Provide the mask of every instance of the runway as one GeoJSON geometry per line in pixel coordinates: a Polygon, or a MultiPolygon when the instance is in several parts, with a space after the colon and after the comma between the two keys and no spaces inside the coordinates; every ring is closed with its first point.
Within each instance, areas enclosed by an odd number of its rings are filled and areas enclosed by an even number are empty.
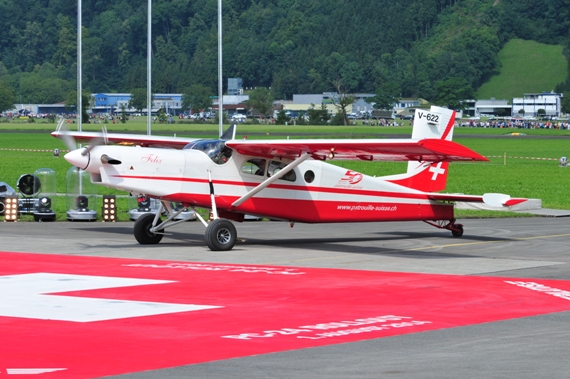
{"type": "Polygon", "coordinates": [[[459,239],[421,222],[353,224],[307,225],[268,221],[237,224],[240,241],[231,252],[210,252],[205,245],[201,223],[191,222],[175,226],[158,246],[141,246],[132,237],[132,223],[3,223],[0,227],[1,284],[19,294],[3,299],[0,311],[0,325],[5,343],[0,354],[0,375],[36,375],[47,378],[111,377],[124,378],[379,378],[438,378],[481,377],[504,378],[568,378],[570,345],[570,225],[567,218],[464,219],[465,235],[459,239]],[[24,300],[31,294],[29,304],[45,304],[45,308],[35,311],[24,300]],[[76,306],[77,298],[100,305],[76,306]],[[33,346],[23,336],[45,341],[33,346]],[[56,287],[78,282],[80,287],[56,287]],[[123,308],[107,309],[109,303],[123,308]]]}

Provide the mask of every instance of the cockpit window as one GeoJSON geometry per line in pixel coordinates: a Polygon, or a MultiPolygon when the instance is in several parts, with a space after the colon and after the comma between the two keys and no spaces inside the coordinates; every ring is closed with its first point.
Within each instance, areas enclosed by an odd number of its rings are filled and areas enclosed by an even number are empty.
{"type": "Polygon", "coordinates": [[[182,149],[200,150],[210,157],[214,163],[219,164],[223,164],[227,162],[231,157],[233,150],[229,148],[225,145],[225,141],[221,140],[199,140],[201,141],[194,142],[187,145],[182,149]]]}
{"type": "MultiPolygon", "coordinates": [[[[277,161],[271,161],[268,170],[268,176],[272,176],[276,174],[288,165],[284,163],[277,161]]],[[[296,175],[294,170],[293,169],[279,179],[295,182],[293,181],[296,181],[296,175]]]]}
{"type": "MultiPolygon", "coordinates": [[[[270,177],[276,174],[281,170],[286,167],[287,164],[282,162],[276,161],[269,161],[269,165],[267,168],[267,160],[260,158],[253,158],[255,159],[250,159],[243,164],[242,169],[243,173],[261,176],[265,176],[270,177]]],[[[283,180],[292,181],[292,182],[296,181],[296,175],[294,171],[290,171],[279,179],[283,180]]]]}
{"type": "Polygon", "coordinates": [[[242,172],[244,173],[256,175],[260,176],[264,176],[265,173],[266,161],[265,159],[255,158],[256,159],[251,159],[245,162],[242,167],[242,172]]]}

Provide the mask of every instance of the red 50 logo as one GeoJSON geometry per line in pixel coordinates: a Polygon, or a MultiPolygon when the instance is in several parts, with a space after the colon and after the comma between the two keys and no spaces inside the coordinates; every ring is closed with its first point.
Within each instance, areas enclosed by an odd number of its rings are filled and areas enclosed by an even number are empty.
{"type": "Polygon", "coordinates": [[[343,178],[340,180],[345,181],[352,185],[359,183],[363,178],[363,174],[349,170],[348,170],[343,178]]]}

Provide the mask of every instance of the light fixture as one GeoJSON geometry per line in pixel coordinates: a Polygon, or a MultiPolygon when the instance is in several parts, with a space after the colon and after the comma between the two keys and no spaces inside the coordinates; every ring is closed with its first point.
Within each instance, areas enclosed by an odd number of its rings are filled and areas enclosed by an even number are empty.
{"type": "Polygon", "coordinates": [[[56,213],[51,209],[52,205],[52,199],[46,196],[39,198],[36,202],[33,213],[35,221],[54,221],[56,217],[56,213]]]}
{"type": "Polygon", "coordinates": [[[4,221],[17,221],[18,217],[18,197],[16,196],[6,196],[5,201],[4,221]]]}
{"type": "Polygon", "coordinates": [[[102,216],[102,221],[105,222],[115,222],[116,220],[116,200],[115,195],[104,195],[103,197],[102,216]]]}
{"type": "Polygon", "coordinates": [[[143,195],[139,195],[137,201],[138,199],[138,210],[141,212],[148,212],[150,211],[151,203],[151,199],[143,195]]]}
{"type": "Polygon", "coordinates": [[[88,209],[88,199],[86,196],[82,195],[81,195],[76,198],[76,206],[78,210],[83,211],[87,211],[88,209]]]}

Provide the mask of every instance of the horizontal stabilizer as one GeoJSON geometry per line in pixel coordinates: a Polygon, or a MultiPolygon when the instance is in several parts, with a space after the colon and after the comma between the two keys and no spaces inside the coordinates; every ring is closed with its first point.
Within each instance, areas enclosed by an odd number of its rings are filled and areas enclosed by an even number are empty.
{"type": "Polygon", "coordinates": [[[497,193],[488,193],[483,195],[483,202],[489,206],[498,207],[504,206],[511,198],[509,195],[497,193]]]}
{"type": "Polygon", "coordinates": [[[457,202],[472,203],[483,203],[489,206],[498,208],[507,207],[511,207],[527,201],[529,200],[525,198],[511,198],[509,195],[496,193],[487,193],[482,196],[474,195],[455,194],[433,193],[429,193],[428,198],[432,200],[457,202]]]}

